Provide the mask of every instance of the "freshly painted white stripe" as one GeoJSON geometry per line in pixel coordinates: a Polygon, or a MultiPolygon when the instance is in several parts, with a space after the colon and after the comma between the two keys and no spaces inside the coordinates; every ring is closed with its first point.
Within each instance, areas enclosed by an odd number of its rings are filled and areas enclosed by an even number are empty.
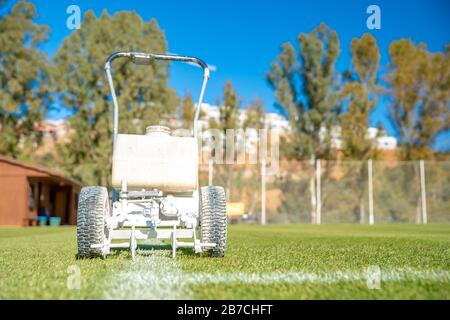
{"type": "Polygon", "coordinates": [[[137,253],[135,261],[131,263],[128,269],[118,274],[112,274],[104,294],[104,299],[146,299],[150,300],[155,299],[161,300],[168,299],[190,299],[191,297],[182,273],[176,262],[171,256],[171,251],[163,250],[142,250],[137,253]]]}
{"type": "MultiPolygon", "coordinates": [[[[221,283],[256,283],[263,284],[286,283],[316,283],[329,284],[339,282],[346,282],[365,281],[374,277],[366,272],[348,271],[336,271],[338,272],[320,273],[294,272],[280,273],[282,272],[266,273],[245,273],[223,274],[209,274],[205,273],[195,274],[185,274],[182,281],[192,284],[221,283]]],[[[422,271],[405,269],[387,270],[381,269],[381,282],[406,281],[415,281],[422,280],[434,282],[450,282],[450,272],[446,271],[422,271]]]]}
{"type": "MultiPolygon", "coordinates": [[[[104,299],[192,299],[190,288],[192,285],[242,283],[265,284],[274,284],[278,283],[293,284],[311,283],[322,284],[331,284],[339,282],[354,282],[372,280],[374,276],[365,271],[342,271],[309,273],[311,272],[299,272],[245,273],[183,273],[176,261],[171,258],[170,251],[162,250],[141,250],[137,255],[135,262],[130,262],[130,268],[118,274],[113,274],[104,292],[104,299]]],[[[380,269],[380,284],[386,282],[409,281],[450,282],[450,272],[443,270],[388,269],[380,269]]]]}

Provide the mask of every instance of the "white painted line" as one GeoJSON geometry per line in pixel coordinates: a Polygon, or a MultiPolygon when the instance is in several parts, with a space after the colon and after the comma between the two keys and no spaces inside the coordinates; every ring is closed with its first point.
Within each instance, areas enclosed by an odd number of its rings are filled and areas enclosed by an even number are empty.
{"type": "MultiPolygon", "coordinates": [[[[280,273],[282,272],[266,273],[246,273],[224,274],[209,274],[205,273],[195,274],[184,274],[183,281],[190,284],[227,283],[250,283],[265,284],[288,283],[294,284],[297,283],[314,283],[329,284],[339,282],[348,282],[365,281],[371,278],[367,272],[347,271],[336,271],[338,272],[320,273],[294,272],[280,273]]],[[[446,271],[422,271],[405,269],[389,270],[385,270],[381,269],[381,276],[380,280],[383,282],[406,281],[413,281],[450,282],[450,272],[446,271]]]]}
{"type": "MultiPolygon", "coordinates": [[[[302,284],[306,283],[325,284],[331,284],[339,282],[348,282],[369,281],[374,277],[366,271],[342,271],[313,273],[309,272],[299,272],[245,273],[184,273],[175,260],[171,258],[170,251],[162,250],[139,250],[135,262],[130,262],[130,268],[118,274],[112,274],[104,293],[104,299],[192,299],[191,285],[246,283],[257,284],[302,284]]],[[[440,282],[450,282],[450,272],[445,270],[421,270],[405,269],[380,269],[379,278],[380,282],[417,281],[440,282]]]]}
{"type": "Polygon", "coordinates": [[[170,254],[172,252],[165,250],[141,250],[137,252],[135,261],[131,263],[128,269],[118,274],[112,274],[109,282],[103,296],[106,299],[128,299],[151,300],[156,299],[160,300],[169,299],[191,299],[190,292],[186,286],[187,282],[183,278],[183,274],[175,261],[170,254]]]}

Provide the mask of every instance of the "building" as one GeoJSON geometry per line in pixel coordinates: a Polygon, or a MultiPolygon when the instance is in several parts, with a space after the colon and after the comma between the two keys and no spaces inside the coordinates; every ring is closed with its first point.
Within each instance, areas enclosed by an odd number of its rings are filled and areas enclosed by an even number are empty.
{"type": "MultiPolygon", "coordinates": [[[[367,129],[366,138],[374,140],[378,150],[388,151],[397,149],[397,138],[388,135],[386,131],[381,131],[377,128],[371,127],[367,129]]],[[[290,129],[289,122],[285,117],[277,113],[265,112],[265,124],[266,128],[272,130],[280,136],[289,132],[290,129]]],[[[204,129],[208,127],[208,119],[212,118],[220,122],[220,111],[218,106],[202,103],[202,110],[205,116],[200,121],[204,129]]],[[[339,126],[335,126],[330,130],[331,142],[331,146],[337,150],[341,150],[343,146],[341,135],[341,129],[339,126]]],[[[247,141],[246,142],[249,146],[250,150],[256,146],[258,139],[258,135],[255,129],[248,129],[246,136],[247,141]]],[[[246,118],[246,109],[240,109],[238,119],[241,126],[246,118]]],[[[320,131],[323,140],[326,134],[326,130],[323,126],[320,131]]],[[[210,139],[209,133],[205,133],[204,136],[205,140],[210,139]]]]}
{"type": "Polygon", "coordinates": [[[0,156],[0,225],[21,226],[26,226],[34,223],[38,215],[46,215],[50,217],[60,217],[62,224],[76,224],[77,208],[78,197],[81,187],[81,183],[59,172],[13,159],[5,156],[0,156]]]}
{"type": "MultiPolygon", "coordinates": [[[[287,120],[281,115],[276,113],[265,112],[265,123],[266,127],[275,130],[281,134],[289,130],[289,124],[287,120]]],[[[200,119],[203,128],[208,128],[208,119],[213,119],[220,123],[220,111],[218,106],[206,103],[202,103],[202,111],[204,115],[202,119],[200,119]]],[[[239,124],[242,125],[247,117],[247,109],[239,109],[238,120],[239,124]]]]}
{"type": "Polygon", "coordinates": [[[380,150],[395,150],[397,146],[397,139],[394,137],[390,136],[389,137],[385,131],[381,131],[377,128],[370,127],[372,128],[368,128],[368,131],[366,137],[369,139],[375,139],[376,141],[377,148],[380,150]]]}
{"type": "MultiPolygon", "coordinates": [[[[379,150],[386,151],[395,150],[397,147],[397,138],[390,136],[383,129],[381,132],[378,128],[370,127],[367,130],[365,137],[368,140],[373,140],[377,149],[379,150]]],[[[341,135],[341,129],[339,126],[335,126],[330,129],[331,145],[332,147],[338,150],[341,150],[343,146],[341,135]]],[[[323,126],[320,133],[322,139],[325,139],[326,130],[323,126]]]]}
{"type": "MultiPolygon", "coordinates": [[[[39,148],[36,154],[39,156],[55,153],[55,144],[68,138],[67,137],[68,129],[65,120],[46,120],[38,125],[38,130],[44,133],[44,143],[39,148]]],[[[379,132],[379,128],[369,127],[366,134],[366,139],[371,139],[375,141],[377,149],[387,151],[394,151],[397,147],[397,138],[388,135],[384,130],[379,132]]],[[[266,129],[270,130],[280,136],[289,133],[290,129],[289,121],[281,114],[273,112],[266,112],[264,121],[266,129]]],[[[201,130],[207,130],[209,126],[209,120],[213,118],[216,122],[220,122],[220,110],[218,106],[206,103],[202,103],[202,116],[199,120],[201,130]]],[[[341,150],[343,146],[341,135],[341,128],[335,125],[331,130],[331,146],[337,150],[341,150]]],[[[257,130],[248,127],[246,134],[246,146],[247,150],[253,150],[256,146],[259,138],[257,130]]],[[[182,128],[183,124],[178,117],[170,116],[166,119],[164,119],[162,124],[174,128],[182,128]]],[[[243,124],[247,116],[247,109],[239,109],[238,118],[239,125],[243,124]]],[[[207,148],[210,138],[211,133],[203,132],[203,138],[207,148]]],[[[321,128],[320,134],[324,140],[326,132],[326,128],[321,128]]]]}
{"type": "Polygon", "coordinates": [[[56,144],[63,142],[67,142],[69,137],[68,132],[67,124],[64,119],[54,120],[48,119],[36,125],[36,131],[43,133],[43,138],[41,146],[36,145],[37,149],[35,155],[38,157],[43,157],[49,155],[56,156],[56,144]]]}
{"type": "Polygon", "coordinates": [[[37,125],[36,130],[42,132],[44,136],[44,138],[51,138],[56,141],[58,141],[62,139],[66,136],[67,132],[67,125],[65,120],[64,119],[54,120],[48,119],[37,125]]]}

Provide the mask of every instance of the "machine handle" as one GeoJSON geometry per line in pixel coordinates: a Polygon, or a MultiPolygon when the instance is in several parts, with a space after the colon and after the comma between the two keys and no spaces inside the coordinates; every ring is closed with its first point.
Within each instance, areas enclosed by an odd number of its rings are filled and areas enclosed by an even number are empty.
{"type": "Polygon", "coordinates": [[[204,76],[202,86],[197,105],[195,109],[194,122],[194,137],[197,137],[198,132],[198,120],[201,106],[207,82],[209,78],[210,74],[208,66],[205,62],[200,59],[194,57],[175,55],[158,54],[135,52],[115,52],[106,59],[105,66],[105,71],[112,97],[114,108],[114,120],[113,143],[113,149],[117,140],[118,130],[119,108],[111,74],[111,62],[118,58],[127,58],[134,63],[140,65],[148,65],[153,60],[177,61],[196,64],[202,68],[204,76]]]}

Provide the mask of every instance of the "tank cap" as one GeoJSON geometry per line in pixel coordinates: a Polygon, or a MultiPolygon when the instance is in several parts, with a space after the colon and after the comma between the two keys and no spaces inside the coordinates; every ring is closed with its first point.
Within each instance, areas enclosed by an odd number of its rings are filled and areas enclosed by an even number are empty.
{"type": "Polygon", "coordinates": [[[153,136],[155,135],[158,136],[164,135],[170,135],[171,131],[169,127],[158,125],[154,125],[146,127],[146,133],[144,134],[153,136]]]}

